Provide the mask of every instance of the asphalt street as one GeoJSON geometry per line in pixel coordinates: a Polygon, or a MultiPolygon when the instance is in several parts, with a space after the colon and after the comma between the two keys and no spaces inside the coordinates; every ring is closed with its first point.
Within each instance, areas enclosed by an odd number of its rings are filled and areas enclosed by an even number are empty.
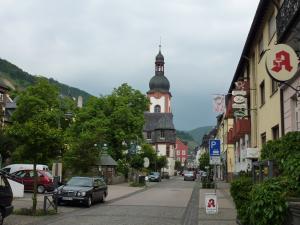
{"type": "Polygon", "coordinates": [[[55,218],[51,218],[40,222],[35,225],[153,225],[164,224],[162,225],[198,224],[198,213],[194,213],[190,219],[191,215],[187,210],[195,208],[197,212],[198,210],[199,201],[191,201],[192,193],[199,193],[198,183],[191,181],[183,181],[183,177],[176,177],[169,180],[165,180],[150,188],[127,197],[108,202],[104,204],[99,204],[95,205],[90,208],[80,208],[80,209],[55,218]],[[193,192],[193,189],[197,189],[198,190],[193,192]],[[189,220],[185,219],[189,216],[189,220]]]}
{"type": "Polygon", "coordinates": [[[235,211],[234,206],[230,199],[229,193],[221,189],[217,191],[220,201],[220,206],[219,213],[215,215],[206,215],[204,201],[204,196],[206,192],[210,192],[213,190],[203,189],[200,188],[201,184],[199,182],[187,181],[183,181],[183,177],[179,176],[168,180],[164,180],[145,189],[141,189],[135,192],[109,200],[103,204],[98,204],[94,205],[90,208],[79,207],[61,206],[61,211],[66,212],[56,216],[51,217],[46,217],[42,220],[37,221],[27,224],[34,225],[170,225],[213,225],[217,224],[224,225],[235,225],[235,211]]]}

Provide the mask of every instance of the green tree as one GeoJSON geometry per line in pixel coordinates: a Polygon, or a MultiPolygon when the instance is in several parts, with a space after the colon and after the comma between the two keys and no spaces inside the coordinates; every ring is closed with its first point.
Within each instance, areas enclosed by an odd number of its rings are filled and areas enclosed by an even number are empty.
{"type": "Polygon", "coordinates": [[[107,143],[107,135],[109,128],[109,118],[104,114],[103,109],[105,106],[105,99],[101,98],[91,97],[87,103],[84,107],[78,110],[75,120],[70,126],[67,130],[66,135],[66,143],[68,143],[68,149],[63,156],[63,160],[65,164],[65,167],[73,173],[80,174],[87,174],[92,168],[96,166],[100,153],[102,144],[107,143]]]}
{"type": "Polygon", "coordinates": [[[9,127],[8,132],[17,142],[17,147],[15,154],[25,160],[32,162],[34,166],[34,188],[32,213],[35,214],[37,201],[36,197],[37,189],[37,182],[36,163],[46,163],[52,158],[57,157],[63,147],[63,141],[61,129],[58,129],[57,123],[59,108],[58,92],[56,87],[50,85],[46,79],[39,78],[35,85],[30,87],[20,94],[17,104],[17,108],[12,117],[12,125],[9,127]]]}
{"type": "Polygon", "coordinates": [[[168,161],[166,156],[159,156],[158,155],[156,164],[158,171],[161,171],[162,168],[166,168],[168,165],[168,161]]]}
{"type": "Polygon", "coordinates": [[[199,166],[200,170],[204,170],[202,171],[206,170],[206,167],[209,167],[210,169],[209,158],[209,154],[208,152],[204,152],[199,159],[199,166]]]}
{"type": "Polygon", "coordinates": [[[176,160],[175,163],[175,170],[180,171],[182,170],[182,167],[181,162],[176,160]]]}
{"type": "Polygon", "coordinates": [[[148,168],[148,169],[152,171],[155,170],[155,164],[157,157],[157,155],[155,151],[151,145],[147,144],[143,144],[142,147],[141,154],[142,158],[147,157],[149,160],[150,164],[148,168]]]}
{"type": "Polygon", "coordinates": [[[0,165],[4,165],[1,163],[5,162],[6,159],[10,158],[13,151],[16,147],[16,141],[10,136],[4,131],[6,130],[0,129],[0,153],[2,158],[2,162],[0,162],[0,165]]]}
{"type": "Polygon", "coordinates": [[[144,112],[147,110],[149,102],[146,96],[139,91],[134,89],[127,84],[123,84],[113,91],[111,95],[107,96],[105,99],[107,104],[105,104],[104,113],[109,119],[109,126],[110,128],[107,133],[108,137],[108,141],[112,148],[112,157],[116,160],[122,158],[122,150],[124,149],[123,142],[129,143],[134,140],[143,138],[142,133],[144,122],[144,112]]]}
{"type": "Polygon", "coordinates": [[[139,91],[132,88],[126,84],[122,84],[121,86],[113,91],[111,95],[96,97],[91,97],[85,106],[77,112],[75,122],[72,123],[67,133],[67,142],[69,146],[69,149],[64,156],[64,161],[69,168],[76,172],[86,172],[90,170],[90,167],[95,165],[98,159],[99,151],[94,146],[95,143],[105,143],[109,146],[108,153],[117,161],[125,158],[123,153],[126,148],[123,144],[125,142],[130,144],[133,140],[142,139],[142,130],[144,122],[144,111],[147,109],[148,103],[147,97],[139,91]],[[81,156],[85,154],[85,158],[81,156]]]}

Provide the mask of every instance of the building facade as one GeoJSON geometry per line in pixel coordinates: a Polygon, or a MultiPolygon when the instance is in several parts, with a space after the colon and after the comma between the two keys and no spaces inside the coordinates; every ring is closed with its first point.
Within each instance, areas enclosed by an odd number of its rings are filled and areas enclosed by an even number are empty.
{"type": "Polygon", "coordinates": [[[188,158],[188,147],[187,142],[185,142],[178,138],[176,138],[176,145],[175,149],[176,161],[182,162],[181,163],[181,165],[184,166],[188,158]]]}
{"type": "Polygon", "coordinates": [[[161,156],[166,156],[168,160],[168,164],[164,171],[168,171],[170,175],[174,175],[175,158],[176,131],[173,122],[173,115],[171,109],[171,98],[170,85],[169,81],[164,74],[164,57],[161,52],[161,49],[159,49],[159,53],[156,57],[155,64],[155,75],[151,79],[149,83],[149,91],[146,93],[150,101],[149,109],[150,110],[144,113],[145,122],[143,130],[144,137],[148,143],[152,145],[156,151],[157,154],[161,156]]]}
{"type": "Polygon", "coordinates": [[[226,97],[226,110],[224,119],[218,122],[218,138],[224,141],[227,147],[221,150],[225,152],[233,146],[233,155],[227,152],[227,174],[231,170],[234,175],[241,171],[250,171],[252,167],[252,162],[259,160],[262,147],[268,140],[276,140],[288,132],[300,130],[300,78],[299,63],[297,73],[292,79],[285,82],[278,82],[269,75],[266,64],[269,50],[274,48],[277,44],[283,43],[291,46],[299,56],[300,48],[300,2],[296,0],[261,0],[259,4],[249,32],[236,70],[226,97]],[[225,128],[226,135],[221,135],[225,128]]]}

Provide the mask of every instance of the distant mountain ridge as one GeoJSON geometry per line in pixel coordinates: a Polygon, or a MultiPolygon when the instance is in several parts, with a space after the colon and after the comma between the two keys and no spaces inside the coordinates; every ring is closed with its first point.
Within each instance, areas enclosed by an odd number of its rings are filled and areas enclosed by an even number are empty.
{"type": "Polygon", "coordinates": [[[189,147],[189,150],[192,150],[197,146],[201,144],[203,136],[210,131],[213,127],[214,126],[202,126],[204,127],[199,127],[189,131],[182,131],[178,130],[176,131],[177,137],[181,139],[182,140],[187,142],[189,147]]]}
{"type": "MultiPolygon", "coordinates": [[[[33,84],[37,78],[37,76],[32,75],[24,71],[15,65],[11,63],[6,60],[0,58],[0,83],[1,83],[7,86],[13,91],[21,91],[25,89],[27,87],[33,84]]],[[[84,101],[85,102],[88,98],[92,96],[92,95],[80,89],[63,84],[57,81],[52,78],[46,78],[48,79],[50,83],[57,85],[62,95],[74,97],[75,97],[77,100],[78,96],[82,96],[84,101]]]]}

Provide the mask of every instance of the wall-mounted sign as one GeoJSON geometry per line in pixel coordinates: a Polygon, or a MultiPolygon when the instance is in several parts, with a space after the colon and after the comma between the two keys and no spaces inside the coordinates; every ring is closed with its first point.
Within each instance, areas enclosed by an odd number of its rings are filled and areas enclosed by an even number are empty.
{"type": "Polygon", "coordinates": [[[268,53],[266,57],[266,69],[269,75],[272,78],[280,82],[286,81],[291,79],[296,73],[298,69],[298,65],[299,61],[297,56],[294,50],[289,46],[285,44],[277,44],[279,45],[275,45],[272,49],[268,51],[268,53]]]}
{"type": "Polygon", "coordinates": [[[235,96],[239,95],[244,96],[246,95],[246,91],[244,91],[234,90],[233,92],[232,90],[232,95],[235,96]]]}
{"type": "Polygon", "coordinates": [[[234,103],[232,105],[233,110],[234,109],[246,109],[247,108],[247,104],[245,103],[240,104],[234,103]]]}
{"type": "Polygon", "coordinates": [[[236,95],[238,96],[234,96],[233,101],[236,103],[240,103],[238,104],[243,103],[245,102],[245,97],[244,96],[236,95]]]}
{"type": "Polygon", "coordinates": [[[238,111],[234,111],[234,117],[238,118],[242,118],[248,116],[247,111],[248,110],[236,110],[238,111]]]}

